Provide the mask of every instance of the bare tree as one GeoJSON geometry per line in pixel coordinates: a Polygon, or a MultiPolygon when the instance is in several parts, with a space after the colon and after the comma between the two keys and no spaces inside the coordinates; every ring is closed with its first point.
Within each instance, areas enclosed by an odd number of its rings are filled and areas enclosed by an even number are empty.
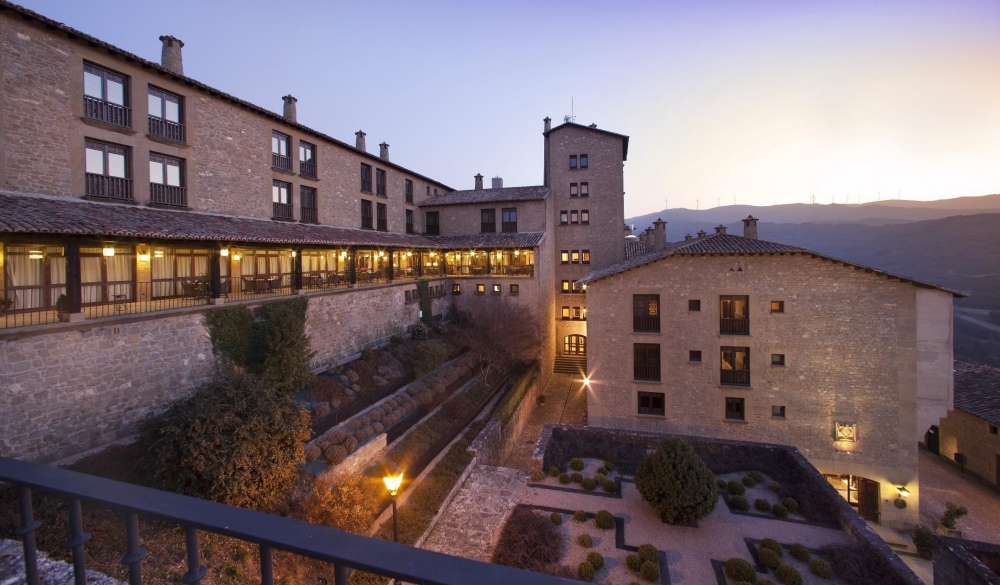
{"type": "Polygon", "coordinates": [[[516,363],[536,359],[540,350],[540,328],[534,311],[529,307],[512,302],[505,297],[488,297],[477,300],[467,313],[469,323],[463,328],[460,334],[461,340],[480,358],[483,378],[487,380],[494,371],[502,373],[511,369],[516,363]]]}

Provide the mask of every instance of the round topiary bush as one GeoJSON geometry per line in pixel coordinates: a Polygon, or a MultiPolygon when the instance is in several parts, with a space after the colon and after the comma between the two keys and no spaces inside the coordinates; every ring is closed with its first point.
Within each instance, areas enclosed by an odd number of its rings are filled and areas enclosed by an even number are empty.
{"type": "Polygon", "coordinates": [[[672,523],[691,522],[704,517],[714,510],[718,497],[714,476],[705,463],[683,439],[671,438],[663,441],[658,449],[639,464],[635,477],[635,484],[642,497],[658,510],[662,521],[672,523]]]}
{"type": "Polygon", "coordinates": [[[551,477],[555,477],[559,476],[560,472],[558,467],[553,465],[548,468],[548,473],[551,477]]]}
{"type": "Polygon", "coordinates": [[[601,484],[607,479],[606,477],[603,473],[603,468],[601,468],[595,476],[594,479],[597,484],[601,484]]]}
{"type": "Polygon", "coordinates": [[[718,479],[716,483],[717,483],[717,487],[720,489],[726,489],[727,485],[727,484],[726,480],[720,479],[718,479]]]}
{"type": "Polygon", "coordinates": [[[769,549],[776,553],[779,557],[783,556],[784,551],[782,545],[774,539],[770,538],[764,538],[759,544],[759,548],[764,549],[769,549]]]}
{"type": "Polygon", "coordinates": [[[753,478],[748,475],[742,478],[741,483],[745,486],[749,488],[749,487],[753,487],[758,483],[753,478]]]}
{"type": "Polygon", "coordinates": [[[781,564],[776,570],[776,576],[782,585],[802,585],[803,581],[800,572],[794,567],[787,564],[781,564]]]}
{"type": "Polygon", "coordinates": [[[564,472],[560,474],[558,479],[560,484],[569,484],[570,482],[570,476],[566,473],[564,472]]]}
{"type": "Polygon", "coordinates": [[[764,499],[756,499],[754,502],[754,508],[759,511],[764,512],[769,512],[771,509],[771,503],[764,499]]]}
{"type": "Polygon", "coordinates": [[[804,545],[797,543],[790,546],[790,552],[791,556],[800,561],[804,562],[808,562],[811,558],[811,554],[808,549],[804,545]]]}
{"type": "Polygon", "coordinates": [[[594,579],[595,572],[593,567],[588,561],[584,561],[579,564],[578,571],[578,575],[581,580],[589,582],[594,579]]]}
{"type": "Polygon", "coordinates": [[[772,569],[776,569],[781,563],[779,555],[770,549],[762,548],[758,550],[758,558],[761,564],[772,569]]]}
{"type": "Polygon", "coordinates": [[[639,573],[643,579],[649,582],[656,582],[660,577],[660,570],[658,564],[647,561],[642,563],[639,573]]]}
{"type": "Polygon", "coordinates": [[[577,538],[577,543],[581,546],[585,548],[589,548],[593,546],[593,541],[591,535],[586,533],[580,534],[577,538]]]}
{"type": "Polygon", "coordinates": [[[797,513],[799,510],[799,505],[798,501],[791,497],[782,498],[781,503],[789,512],[793,513],[797,513]]]}
{"type": "Polygon", "coordinates": [[[656,547],[648,543],[639,546],[637,553],[642,561],[646,561],[658,563],[658,551],[656,547]]]}
{"type": "Polygon", "coordinates": [[[748,476],[752,478],[756,483],[760,483],[764,481],[764,476],[762,472],[756,470],[748,472],[748,476]]]}
{"type": "Polygon", "coordinates": [[[758,581],[757,585],[778,585],[777,583],[772,580],[768,578],[763,578],[758,581]]]}
{"type": "Polygon", "coordinates": [[[614,480],[609,479],[605,479],[602,483],[602,488],[604,492],[612,494],[617,492],[617,486],[614,480]]]}
{"type": "Polygon", "coordinates": [[[774,515],[780,518],[786,518],[788,515],[788,510],[784,506],[780,504],[773,505],[772,511],[774,515]]]}
{"type": "Polygon", "coordinates": [[[751,563],[742,558],[734,557],[726,561],[725,566],[725,575],[735,581],[747,581],[755,584],[757,574],[755,569],[751,563]]]}
{"type": "Polygon", "coordinates": [[[583,510],[576,510],[573,515],[573,520],[580,522],[585,522],[587,519],[587,513],[583,510]]]}
{"type": "Polygon", "coordinates": [[[612,462],[610,461],[605,461],[604,464],[605,469],[609,472],[613,471],[614,470],[614,466],[612,462]]]}
{"type": "Polygon", "coordinates": [[[603,557],[600,553],[596,552],[589,552],[586,557],[587,562],[591,564],[595,571],[599,571],[600,569],[604,567],[605,562],[603,557]]]}
{"type": "Polygon", "coordinates": [[[809,561],[809,568],[811,573],[822,579],[828,580],[833,578],[834,574],[830,563],[822,559],[815,558],[809,561]]]}
{"type": "Polygon", "coordinates": [[[773,481],[769,481],[767,485],[768,489],[774,492],[778,492],[781,486],[779,482],[772,480],[773,481]]]}
{"type": "Polygon", "coordinates": [[[573,458],[570,462],[570,468],[576,471],[581,471],[584,469],[585,465],[581,458],[573,458]]]}
{"type": "Polygon", "coordinates": [[[727,483],[727,490],[730,495],[739,496],[743,496],[745,493],[745,486],[740,482],[736,480],[732,480],[727,483]]]}
{"type": "Polygon", "coordinates": [[[581,486],[586,490],[591,491],[595,489],[597,485],[595,480],[591,478],[584,478],[581,483],[581,486]]]}
{"type": "Polygon", "coordinates": [[[749,511],[750,507],[749,501],[743,496],[731,496],[730,501],[732,508],[741,511],[749,511]]]}
{"type": "Polygon", "coordinates": [[[562,514],[561,514],[557,512],[552,512],[550,516],[550,518],[553,524],[557,525],[561,525],[563,519],[562,518],[562,514]]]}
{"type": "Polygon", "coordinates": [[[531,481],[536,482],[541,481],[544,477],[544,473],[539,469],[533,469],[531,475],[531,481]]]}
{"type": "Polygon", "coordinates": [[[582,474],[578,472],[573,472],[570,477],[573,483],[577,483],[578,484],[582,483],[583,479],[583,478],[582,474]]]}
{"type": "Polygon", "coordinates": [[[595,523],[598,528],[607,530],[608,529],[613,529],[615,524],[613,515],[609,511],[601,510],[595,514],[595,523]]]}
{"type": "Polygon", "coordinates": [[[635,572],[640,572],[643,561],[637,553],[631,553],[626,556],[626,566],[631,570],[635,572]]]}

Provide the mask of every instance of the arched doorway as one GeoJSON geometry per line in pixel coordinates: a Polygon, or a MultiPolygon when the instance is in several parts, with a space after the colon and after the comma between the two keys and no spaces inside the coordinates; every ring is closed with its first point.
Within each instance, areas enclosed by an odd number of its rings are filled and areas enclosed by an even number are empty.
{"type": "Polygon", "coordinates": [[[564,337],[564,355],[586,356],[586,337],[582,335],[569,335],[564,337]]]}

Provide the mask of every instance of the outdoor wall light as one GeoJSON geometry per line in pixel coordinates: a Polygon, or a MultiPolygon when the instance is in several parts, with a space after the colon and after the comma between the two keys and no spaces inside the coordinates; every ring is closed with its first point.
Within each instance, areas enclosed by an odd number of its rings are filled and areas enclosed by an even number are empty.
{"type": "Polygon", "coordinates": [[[237,253],[233,255],[233,260],[238,261],[240,261],[242,257],[239,253],[237,253]]]}
{"type": "Polygon", "coordinates": [[[584,386],[589,387],[590,387],[590,378],[589,376],[585,376],[583,379],[583,382],[584,386]]]}
{"type": "Polygon", "coordinates": [[[141,262],[149,262],[151,257],[149,253],[147,252],[143,252],[138,254],[138,261],[141,262]]]}
{"type": "Polygon", "coordinates": [[[111,247],[105,247],[102,249],[102,253],[104,257],[111,257],[115,256],[115,248],[111,247]]]}
{"type": "Polygon", "coordinates": [[[29,253],[29,259],[36,260],[45,258],[44,257],[44,253],[40,250],[30,250],[29,253]]]}
{"type": "Polygon", "coordinates": [[[220,256],[223,257],[229,257],[231,251],[227,248],[222,248],[220,251],[220,256]]]}
{"type": "Polygon", "coordinates": [[[294,258],[297,256],[297,252],[293,250],[292,252],[291,250],[291,257],[294,258]]]}
{"type": "Polygon", "coordinates": [[[164,251],[162,250],[155,250],[153,253],[153,257],[158,258],[163,258],[164,256],[164,251]]]}
{"type": "Polygon", "coordinates": [[[402,471],[395,475],[387,475],[383,477],[384,483],[391,496],[397,496],[403,477],[403,473],[402,471]]]}
{"type": "Polygon", "coordinates": [[[911,492],[905,487],[907,486],[897,486],[896,488],[901,498],[907,498],[910,494],[911,492]]]}

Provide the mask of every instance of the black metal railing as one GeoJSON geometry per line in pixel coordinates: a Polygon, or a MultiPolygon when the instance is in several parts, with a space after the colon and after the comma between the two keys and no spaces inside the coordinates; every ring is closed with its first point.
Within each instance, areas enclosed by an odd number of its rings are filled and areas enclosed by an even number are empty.
{"type": "Polygon", "coordinates": [[[238,300],[254,298],[264,298],[290,295],[294,293],[292,282],[292,274],[287,273],[283,274],[232,277],[231,298],[238,300]]]}
{"type": "Polygon", "coordinates": [[[198,531],[207,532],[259,545],[261,584],[273,585],[273,551],[278,550],[332,564],[333,585],[348,585],[350,570],[360,570],[408,582],[432,585],[456,585],[474,582],[483,585],[498,585],[516,582],[526,585],[573,585],[574,581],[443,554],[341,531],[288,518],[125,483],[45,465],[0,457],[0,479],[16,487],[21,524],[17,532],[23,543],[27,585],[37,585],[41,582],[37,563],[38,553],[35,533],[41,524],[34,518],[32,490],[66,499],[68,506],[69,539],[66,546],[71,550],[76,583],[87,583],[85,545],[87,541],[81,504],[86,503],[122,512],[127,546],[122,562],[129,567],[129,584],[142,584],[142,562],[148,553],[140,544],[138,519],[142,517],[176,525],[184,529],[187,570],[182,579],[185,583],[198,584],[207,572],[199,547],[198,531]]]}
{"type": "Polygon", "coordinates": [[[130,108],[88,96],[84,96],[84,116],[93,119],[107,123],[124,127],[131,127],[130,108]]]}
{"type": "Polygon", "coordinates": [[[300,161],[300,174],[305,177],[316,178],[317,176],[317,167],[315,162],[300,161]]]}
{"type": "Polygon", "coordinates": [[[517,232],[517,222],[502,222],[502,232],[517,232]]]}
{"type": "Polygon", "coordinates": [[[721,369],[721,384],[725,385],[748,386],[750,385],[750,370],[739,370],[721,369]]]}
{"type": "Polygon", "coordinates": [[[637,315],[633,315],[633,328],[634,332],[660,332],[660,316],[637,315]]]}
{"type": "Polygon", "coordinates": [[[720,334],[743,335],[749,335],[749,319],[725,318],[720,318],[720,334]]]}
{"type": "Polygon", "coordinates": [[[85,173],[85,194],[88,196],[124,201],[133,201],[132,180],[127,178],[123,178],[91,173],[85,173]]]}
{"type": "Polygon", "coordinates": [[[301,217],[300,222],[311,223],[318,223],[318,212],[316,208],[304,207],[300,207],[301,217]]]}
{"type": "Polygon", "coordinates": [[[387,220],[385,219],[381,219],[381,218],[377,220],[377,230],[380,231],[387,231],[387,220]]]}
{"type": "Polygon", "coordinates": [[[636,364],[634,367],[634,380],[653,381],[661,381],[661,369],[659,365],[642,365],[636,364]]]}
{"type": "Polygon", "coordinates": [[[405,202],[408,203],[413,203],[413,195],[412,191],[405,193],[405,202]]]}
{"type": "Polygon", "coordinates": [[[411,234],[415,233],[414,232],[414,224],[412,223],[407,223],[406,226],[406,233],[411,234]]]}
{"type": "Polygon", "coordinates": [[[440,230],[439,225],[425,225],[425,235],[440,235],[440,230]]]}
{"type": "Polygon", "coordinates": [[[377,184],[376,187],[376,195],[384,197],[386,197],[387,194],[386,189],[386,185],[384,184],[377,184]]]}
{"type": "Polygon", "coordinates": [[[60,318],[57,307],[62,308],[59,297],[65,298],[65,285],[12,286],[8,280],[8,286],[0,292],[0,328],[10,328],[58,322],[60,318]]]}
{"type": "Polygon", "coordinates": [[[150,203],[154,204],[181,207],[187,207],[186,192],[186,188],[178,186],[174,186],[155,183],[150,183],[150,203]]]}
{"type": "Polygon", "coordinates": [[[362,179],[361,182],[361,191],[368,192],[370,193],[372,190],[372,183],[370,179],[362,179]]]}
{"type": "Polygon", "coordinates": [[[162,118],[150,115],[148,118],[148,134],[177,142],[185,142],[185,125],[167,120],[162,118]]]}
{"type": "Polygon", "coordinates": [[[496,222],[481,222],[481,233],[494,233],[496,230],[496,222]]]}
{"type": "MultiPolygon", "coordinates": [[[[174,279],[160,279],[153,282],[98,283],[84,283],[81,287],[82,310],[87,319],[95,318],[147,313],[178,308],[200,306],[209,304],[212,295],[210,282],[204,278],[178,278],[174,279]]],[[[227,293],[228,279],[224,279],[223,291],[227,293]]]]}
{"type": "Polygon", "coordinates": [[[272,152],[272,167],[275,168],[284,170],[291,171],[292,165],[291,157],[286,155],[281,155],[281,154],[272,152]]]}
{"type": "Polygon", "coordinates": [[[289,203],[283,203],[273,202],[272,219],[293,220],[293,206],[289,203]]]}

